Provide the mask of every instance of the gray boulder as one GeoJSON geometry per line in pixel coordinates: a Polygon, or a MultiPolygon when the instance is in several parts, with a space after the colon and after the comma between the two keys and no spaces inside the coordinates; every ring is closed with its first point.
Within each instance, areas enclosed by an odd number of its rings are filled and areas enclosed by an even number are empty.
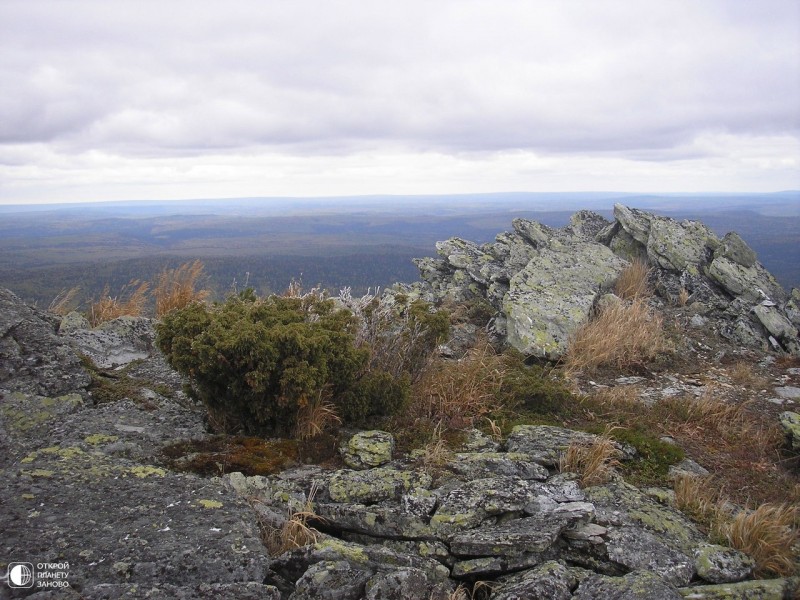
{"type": "Polygon", "coordinates": [[[602,575],[592,575],[582,581],[572,598],[576,600],[680,600],[684,597],[671,585],[656,575],[647,571],[638,571],[627,574],[623,577],[610,577],[602,575]]]}
{"type": "Polygon", "coordinates": [[[575,241],[564,245],[556,243],[549,247],[542,247],[537,257],[511,278],[509,290],[503,300],[502,308],[507,320],[507,342],[523,353],[540,358],[556,359],[565,353],[570,336],[588,319],[597,297],[609,288],[626,263],[605,246],[591,241],[575,241]]]}
{"type": "Polygon", "coordinates": [[[707,582],[716,584],[737,582],[748,578],[752,573],[756,565],[754,560],[746,554],[732,548],[711,544],[702,544],[695,552],[695,565],[698,576],[707,582]]]}
{"type": "Polygon", "coordinates": [[[150,356],[154,347],[155,332],[151,318],[123,316],[104,323],[93,329],[67,328],[66,337],[77,351],[89,357],[98,367],[107,369],[124,366],[136,360],[142,360],[150,356]]]}
{"type": "Polygon", "coordinates": [[[569,600],[572,596],[572,590],[577,587],[578,580],[564,565],[556,561],[549,561],[537,567],[522,572],[518,574],[508,576],[499,580],[500,585],[493,591],[492,600],[569,600]]]}
{"type": "Polygon", "coordinates": [[[83,391],[90,381],[88,373],[84,370],[78,357],[68,343],[57,336],[59,319],[25,304],[13,293],[5,289],[0,289],[0,389],[48,397],[83,391]]]}

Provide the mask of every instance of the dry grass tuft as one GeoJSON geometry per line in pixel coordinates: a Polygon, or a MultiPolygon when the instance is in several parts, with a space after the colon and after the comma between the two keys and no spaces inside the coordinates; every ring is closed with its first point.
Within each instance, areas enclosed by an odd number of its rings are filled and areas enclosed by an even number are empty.
{"type": "Polygon", "coordinates": [[[724,503],[721,499],[718,486],[713,477],[698,477],[685,475],[675,479],[673,486],[675,494],[675,507],[709,530],[715,529],[728,516],[723,507],[724,503]]]}
{"type": "Polygon", "coordinates": [[[462,359],[455,361],[440,359],[432,361],[418,382],[414,386],[409,412],[417,418],[423,418],[436,423],[443,423],[448,427],[455,428],[472,427],[476,421],[501,408],[500,391],[506,372],[502,357],[497,354],[488,343],[479,348],[471,349],[462,359]]]}
{"type": "Polygon", "coordinates": [[[155,300],[155,310],[156,317],[161,317],[173,310],[183,308],[193,302],[198,302],[207,299],[210,294],[209,290],[200,290],[196,289],[203,274],[204,265],[199,259],[191,263],[187,262],[175,269],[164,269],[159,276],[157,284],[153,292],[155,300]]]}
{"type": "Polygon", "coordinates": [[[338,415],[334,403],[321,392],[315,400],[309,400],[304,397],[300,399],[295,432],[295,437],[300,440],[306,440],[317,436],[321,434],[330,426],[341,423],[341,419],[338,415]]]}
{"type": "Polygon", "coordinates": [[[443,428],[440,422],[433,431],[432,440],[423,447],[419,457],[421,461],[423,469],[430,474],[435,474],[435,472],[449,462],[452,458],[452,454],[443,435],[443,428]]]}
{"type": "Polygon", "coordinates": [[[739,361],[732,365],[728,370],[728,375],[733,383],[742,387],[753,389],[762,389],[770,383],[756,371],[752,363],[744,361],[739,361]]]}
{"type": "Polygon", "coordinates": [[[621,302],[607,306],[597,317],[579,329],[573,337],[566,354],[565,369],[567,373],[585,372],[594,373],[599,367],[607,366],[622,369],[649,361],[670,348],[669,344],[665,336],[662,317],[651,310],[643,299],[637,298],[630,302],[621,302]]]}
{"type": "Polygon", "coordinates": [[[797,505],[781,504],[763,504],[753,511],[742,511],[729,522],[721,526],[720,530],[732,546],[753,557],[757,565],[756,574],[762,576],[770,575],[789,576],[796,574],[799,567],[794,547],[800,539],[797,528],[798,510],[797,505]]]}
{"type": "Polygon", "coordinates": [[[582,487],[588,487],[608,482],[615,468],[621,464],[617,459],[619,452],[609,434],[616,428],[610,427],[606,432],[591,443],[574,443],[569,446],[559,461],[559,471],[564,472],[571,472],[579,475],[579,481],[582,487]]]}
{"type": "Polygon", "coordinates": [[[147,293],[150,283],[133,280],[122,288],[117,296],[111,297],[109,285],[105,286],[100,299],[92,303],[89,309],[87,317],[92,327],[122,316],[142,316],[147,302],[147,293]]]}
{"type": "Polygon", "coordinates": [[[72,305],[74,299],[81,287],[75,286],[68,290],[66,289],[61,290],[53,299],[50,303],[47,310],[53,314],[64,316],[74,309],[72,305]]]}
{"type": "Polygon", "coordinates": [[[641,298],[645,298],[651,295],[648,283],[648,278],[650,270],[645,262],[639,259],[635,259],[621,272],[616,281],[614,287],[615,294],[621,298],[627,300],[632,300],[641,298]]]}
{"type": "Polygon", "coordinates": [[[678,306],[683,307],[687,304],[690,297],[690,294],[687,289],[682,287],[680,291],[678,296],[677,301],[678,306]]]}
{"type": "Polygon", "coordinates": [[[324,519],[315,513],[313,501],[317,491],[316,484],[311,489],[303,506],[298,510],[289,510],[288,518],[280,528],[264,521],[260,522],[262,540],[271,556],[276,556],[292,550],[316,543],[320,532],[309,524],[313,522],[324,522],[324,519]]]}

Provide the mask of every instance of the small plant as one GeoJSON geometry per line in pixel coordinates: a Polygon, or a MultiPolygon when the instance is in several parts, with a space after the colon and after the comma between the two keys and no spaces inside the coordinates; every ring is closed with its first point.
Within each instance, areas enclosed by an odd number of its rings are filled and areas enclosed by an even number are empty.
{"type": "Polygon", "coordinates": [[[690,294],[686,288],[682,287],[680,291],[678,296],[677,301],[678,306],[682,307],[686,306],[690,298],[690,294]]]}
{"type": "Polygon", "coordinates": [[[625,300],[631,300],[648,297],[650,293],[648,282],[648,278],[650,270],[645,262],[639,259],[635,259],[622,271],[615,282],[614,289],[616,295],[625,300]]]}
{"type": "Polygon", "coordinates": [[[794,547],[800,538],[797,527],[798,509],[796,505],[780,504],[763,504],[754,510],[740,512],[728,523],[719,528],[731,545],[753,557],[757,565],[757,575],[764,576],[774,575],[789,576],[796,574],[798,565],[794,547]]]}
{"type": "Polygon", "coordinates": [[[305,440],[320,435],[330,426],[341,423],[341,419],[338,415],[336,405],[321,390],[314,400],[309,400],[303,396],[298,402],[299,407],[295,432],[295,437],[300,440],[305,440]]]}
{"type": "Polygon", "coordinates": [[[721,499],[718,486],[712,477],[700,477],[684,475],[676,478],[672,485],[675,495],[675,507],[695,521],[705,526],[708,531],[716,529],[728,516],[723,507],[724,503],[721,499]]]}
{"type": "Polygon", "coordinates": [[[273,524],[262,521],[260,525],[262,536],[262,540],[271,556],[276,556],[292,550],[316,543],[320,532],[311,525],[315,522],[320,523],[326,521],[315,513],[313,501],[317,491],[316,483],[310,490],[306,499],[302,506],[295,510],[289,508],[287,520],[279,528],[273,524]]]}
{"type": "Polygon", "coordinates": [[[182,308],[193,302],[203,301],[210,295],[209,291],[196,289],[203,274],[204,266],[201,261],[196,260],[192,263],[188,262],[174,269],[164,269],[159,276],[153,295],[155,299],[155,315],[159,318],[174,310],[182,308]]]}
{"type": "Polygon", "coordinates": [[[570,472],[578,474],[581,487],[588,487],[608,482],[614,470],[620,463],[617,458],[619,454],[615,442],[609,435],[615,428],[609,427],[605,433],[589,443],[571,443],[559,461],[559,471],[564,472],[570,472]]]}
{"type": "Polygon", "coordinates": [[[592,320],[578,330],[573,337],[569,345],[565,361],[565,369],[567,373],[594,373],[599,368],[605,366],[623,369],[655,359],[658,355],[667,351],[669,347],[664,331],[662,318],[651,310],[644,299],[637,298],[629,302],[619,302],[608,305],[592,320]]]}
{"type": "Polygon", "coordinates": [[[80,287],[76,286],[68,290],[66,289],[61,290],[53,299],[48,306],[48,312],[58,315],[63,316],[69,313],[73,308],[73,301],[80,289],[80,287]]]}
{"type": "Polygon", "coordinates": [[[136,280],[132,280],[120,290],[120,294],[111,297],[109,284],[105,286],[100,299],[92,303],[86,316],[93,328],[103,323],[122,316],[132,316],[137,317],[143,314],[147,301],[147,292],[149,288],[149,283],[136,280]]]}

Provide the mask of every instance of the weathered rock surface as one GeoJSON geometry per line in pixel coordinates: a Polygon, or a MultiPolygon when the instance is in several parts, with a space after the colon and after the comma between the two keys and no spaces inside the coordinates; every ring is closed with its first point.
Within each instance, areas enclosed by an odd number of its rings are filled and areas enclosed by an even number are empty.
{"type": "MultiPolygon", "coordinates": [[[[0,489],[0,556],[2,572],[9,561],[69,563],[67,578],[73,597],[88,598],[152,597],[156,598],[279,597],[277,589],[263,585],[269,559],[262,543],[253,510],[222,480],[169,471],[159,461],[160,448],[176,440],[206,435],[200,410],[179,400],[180,377],[164,376],[161,382],[174,384],[168,396],[151,391],[146,402],[123,401],[95,406],[87,389],[91,379],[70,343],[78,328],[60,336],[58,319],[26,306],[6,290],[0,290],[2,345],[0,393],[0,489]]],[[[142,373],[165,374],[162,358],[146,356],[137,367],[142,373]]],[[[10,590],[3,582],[0,597],[19,597],[35,592],[69,598],[65,591],[10,590]]],[[[125,319],[116,326],[130,331],[125,319]]],[[[127,344],[132,347],[139,341],[129,338],[127,344]]],[[[158,379],[145,382],[156,388],[158,379]]],[[[106,330],[115,331],[113,322],[106,330]]]]}
{"type": "Polygon", "coordinates": [[[787,294],[768,271],[758,262],[755,252],[733,231],[720,239],[707,227],[698,221],[678,221],[618,204],[614,209],[614,223],[586,210],[575,214],[566,228],[554,229],[526,219],[514,219],[512,232],[499,233],[494,242],[480,246],[458,237],[436,244],[440,259],[425,258],[417,261],[423,283],[415,292],[430,300],[484,298],[497,310],[492,330],[510,345],[528,355],[555,360],[564,354],[569,336],[588,319],[627,261],[644,259],[655,269],[652,278],[661,297],[674,304],[683,293],[703,311],[702,320],[714,319],[720,332],[740,344],[759,347],[769,344],[774,348],[800,356],[800,290],[787,294]]]}
{"type": "MultiPolygon", "coordinates": [[[[502,442],[475,431],[466,433],[463,447],[434,469],[407,456],[394,456],[393,436],[381,431],[357,432],[342,443],[342,457],[348,468],[296,467],[269,477],[234,474],[206,478],[170,470],[160,451],[174,441],[206,439],[202,412],[178,392],[182,382],[149,347],[151,322],[124,320],[90,336],[73,317],[67,327],[6,295],[9,306],[11,338],[21,351],[9,354],[20,368],[9,369],[0,385],[0,503],[2,507],[0,557],[3,561],[68,562],[70,591],[33,597],[114,598],[300,598],[449,599],[458,584],[490,580],[493,598],[753,598],[792,597],[792,580],[748,581],[753,562],[738,552],[712,545],[683,514],[616,477],[606,484],[582,489],[573,475],[557,473],[560,456],[571,443],[591,443],[596,436],[557,427],[520,425],[502,442]],[[146,353],[121,371],[139,385],[137,396],[97,405],[86,389],[90,379],[67,342],[90,350],[112,370],[133,354],[146,353]],[[265,533],[281,529],[293,511],[304,510],[310,501],[317,516],[309,523],[319,530],[313,543],[270,558],[262,540],[265,533]],[[62,363],[71,375],[64,381],[47,381],[62,363]],[[46,345],[57,353],[57,364],[37,355],[46,345]],[[39,378],[25,363],[50,365],[39,378]]],[[[501,246],[515,259],[615,226],[583,213],[562,233],[521,221],[501,246]]],[[[496,256],[488,250],[456,245],[447,249],[453,256],[496,256]]],[[[501,287],[511,282],[490,269],[478,274],[501,287]]],[[[0,596],[23,597],[31,592],[2,588],[0,596]]],[[[631,448],[619,446],[620,459],[635,457],[631,448]]],[[[697,256],[688,244],[680,256],[697,256]]],[[[641,237],[644,223],[631,230],[641,237]]]]}

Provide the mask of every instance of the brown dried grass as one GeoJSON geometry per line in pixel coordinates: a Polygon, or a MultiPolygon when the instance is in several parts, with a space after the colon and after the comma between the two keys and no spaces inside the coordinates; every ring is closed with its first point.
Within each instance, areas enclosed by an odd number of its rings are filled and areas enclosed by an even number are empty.
{"type": "Polygon", "coordinates": [[[619,302],[608,306],[602,310],[598,316],[579,329],[572,338],[565,359],[565,370],[568,374],[577,372],[594,373],[601,367],[627,368],[653,360],[660,354],[669,350],[670,346],[665,336],[662,317],[651,310],[644,299],[638,298],[630,302],[619,302]]]}
{"type": "Polygon", "coordinates": [[[700,477],[684,475],[676,478],[673,483],[673,488],[675,495],[675,507],[679,510],[710,530],[718,527],[721,522],[727,517],[727,513],[724,509],[724,502],[721,498],[718,484],[713,477],[700,477]]]}
{"type": "Polygon", "coordinates": [[[200,260],[185,263],[174,269],[164,269],[159,276],[153,295],[155,299],[155,315],[159,318],[174,310],[183,308],[192,303],[206,300],[211,293],[207,290],[198,290],[197,288],[203,275],[204,265],[200,260]]]}
{"type": "Polygon", "coordinates": [[[73,305],[73,301],[80,289],[80,287],[76,286],[69,289],[62,289],[53,299],[50,303],[47,310],[53,314],[64,316],[74,309],[73,305]]]}
{"type": "Polygon", "coordinates": [[[302,507],[297,510],[289,510],[288,518],[280,528],[261,520],[260,525],[262,540],[271,556],[277,556],[291,550],[317,543],[320,532],[309,523],[316,522],[325,522],[323,518],[316,514],[313,503],[317,488],[315,484],[309,492],[308,496],[302,507]]]}
{"type": "Polygon", "coordinates": [[[149,283],[136,280],[132,280],[120,290],[120,294],[111,297],[109,284],[105,286],[100,299],[92,303],[89,309],[87,317],[93,328],[103,323],[122,316],[142,316],[147,303],[147,293],[150,287],[149,283]]]}
{"type": "Polygon", "coordinates": [[[340,424],[341,420],[336,411],[336,407],[332,401],[322,393],[321,391],[315,400],[309,400],[304,397],[300,399],[295,430],[295,437],[300,440],[306,440],[317,436],[321,434],[328,428],[336,424],[340,424]]]}
{"type": "Polygon", "coordinates": [[[593,441],[589,443],[572,443],[561,457],[559,461],[559,471],[564,472],[570,472],[578,474],[581,487],[589,487],[608,482],[616,467],[621,466],[618,458],[619,452],[610,434],[616,427],[609,427],[604,434],[599,436],[593,441]]]}
{"type": "Polygon", "coordinates": [[[650,273],[650,269],[646,263],[639,259],[635,259],[621,272],[616,281],[614,287],[615,294],[621,298],[627,300],[650,297],[651,293],[648,283],[648,277],[650,273]]]}
{"type": "Polygon", "coordinates": [[[413,416],[454,428],[472,427],[475,422],[498,410],[502,407],[500,392],[506,370],[502,357],[497,354],[488,343],[478,348],[470,349],[461,360],[455,361],[440,359],[431,361],[412,391],[412,398],[409,411],[413,416]]]}
{"type": "Polygon", "coordinates": [[[799,567],[795,546],[800,540],[800,533],[797,528],[798,512],[798,505],[782,504],[764,504],[752,511],[742,511],[720,527],[720,531],[727,539],[732,547],[739,549],[752,557],[756,562],[757,567],[756,574],[762,576],[776,575],[781,576],[789,576],[797,574],[799,567]]]}
{"type": "Polygon", "coordinates": [[[728,375],[733,383],[745,388],[756,389],[760,389],[766,387],[770,382],[758,373],[752,363],[744,361],[738,361],[728,368],[728,375]]]}

